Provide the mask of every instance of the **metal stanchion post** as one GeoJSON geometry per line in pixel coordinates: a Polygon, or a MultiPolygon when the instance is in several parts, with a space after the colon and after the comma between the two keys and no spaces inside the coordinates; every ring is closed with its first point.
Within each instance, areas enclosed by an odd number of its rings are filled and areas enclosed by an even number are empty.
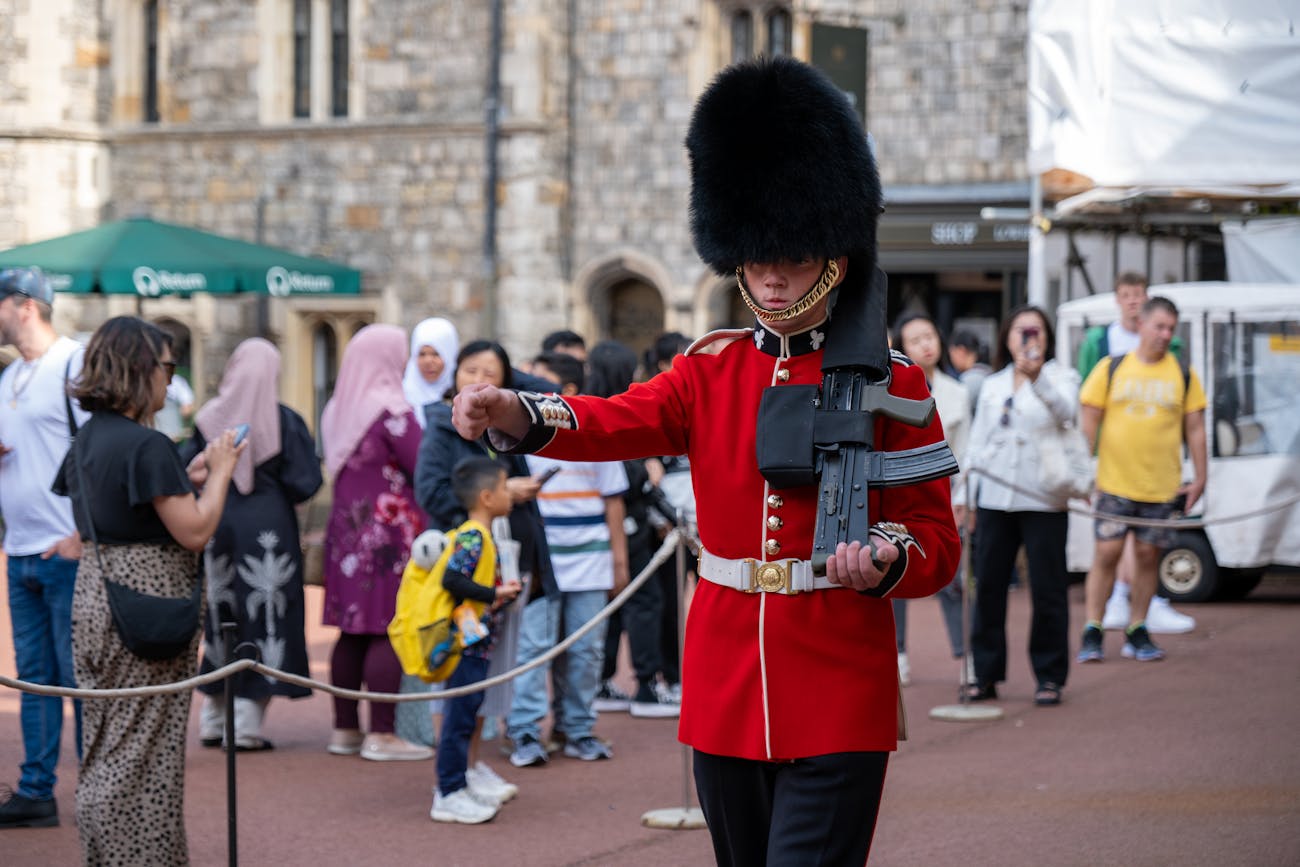
{"type": "MultiPolygon", "coordinates": [[[[959,704],[935,706],[930,710],[929,715],[932,719],[957,722],[995,721],[1004,718],[1004,709],[994,705],[976,705],[970,702],[965,687],[967,682],[966,671],[971,652],[969,628],[970,620],[970,598],[975,591],[971,553],[972,534],[959,529],[962,544],[959,571],[961,583],[962,620],[961,625],[963,654],[960,660],[961,670],[959,681],[962,685],[959,704]]],[[[967,522],[974,513],[971,498],[972,485],[967,481],[967,522]]]]}
{"type": "MultiPolygon", "coordinates": [[[[237,823],[236,766],[235,701],[233,677],[226,677],[223,683],[225,715],[224,736],[226,760],[227,794],[227,820],[228,864],[232,867],[237,867],[238,860],[237,849],[237,823]]],[[[224,664],[229,665],[235,661],[235,645],[237,626],[235,622],[226,621],[220,624],[222,639],[224,664]]]]}
{"type": "MultiPolygon", "coordinates": [[[[685,744],[681,744],[682,764],[682,807],[653,809],[643,814],[641,821],[646,827],[677,830],[705,828],[706,824],[701,808],[692,806],[692,759],[691,748],[685,744]]],[[[679,666],[684,664],[684,638],[686,623],[687,571],[686,567],[687,527],[683,510],[677,509],[676,514],[679,535],[676,553],[676,576],[678,591],[677,611],[678,621],[678,640],[679,666]]]]}

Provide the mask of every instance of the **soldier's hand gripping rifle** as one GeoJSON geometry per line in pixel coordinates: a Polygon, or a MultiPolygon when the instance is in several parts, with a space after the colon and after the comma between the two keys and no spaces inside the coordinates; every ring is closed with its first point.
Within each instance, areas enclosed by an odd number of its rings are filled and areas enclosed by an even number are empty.
{"type": "Polygon", "coordinates": [[[814,574],[825,574],[826,562],[840,542],[871,544],[868,488],[902,486],[950,476],[958,471],[957,461],[944,441],[904,451],[886,452],[874,450],[874,415],[878,413],[916,427],[928,426],[935,414],[934,399],[912,400],[888,394],[892,367],[884,330],[885,277],[876,269],[869,285],[838,300],[823,362],[823,385],[774,386],[765,390],[760,408],[757,450],[760,470],[775,488],[819,483],[818,509],[811,561],[814,574]]]}

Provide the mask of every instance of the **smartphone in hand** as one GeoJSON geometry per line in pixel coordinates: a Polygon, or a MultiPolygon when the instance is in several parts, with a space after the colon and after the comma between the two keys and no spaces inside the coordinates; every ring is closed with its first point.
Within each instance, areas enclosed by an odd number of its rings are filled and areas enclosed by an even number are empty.
{"type": "Polygon", "coordinates": [[[1022,345],[1025,349],[1026,359],[1036,362],[1039,358],[1039,352],[1037,348],[1029,346],[1030,341],[1037,338],[1040,333],[1039,329],[1035,327],[1028,327],[1023,330],[1021,336],[1022,345]]]}
{"type": "Polygon", "coordinates": [[[234,445],[239,446],[245,439],[249,433],[250,427],[248,423],[244,423],[234,427],[235,437],[234,445]]]}
{"type": "Polygon", "coordinates": [[[536,478],[538,482],[539,486],[543,486],[553,477],[560,472],[561,467],[557,466],[552,466],[545,470],[538,476],[536,478]]]}

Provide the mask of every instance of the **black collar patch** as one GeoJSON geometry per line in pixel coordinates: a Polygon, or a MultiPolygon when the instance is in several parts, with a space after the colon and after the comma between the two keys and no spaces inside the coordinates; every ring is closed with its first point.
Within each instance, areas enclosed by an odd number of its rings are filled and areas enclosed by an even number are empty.
{"type": "Polygon", "coordinates": [[[766,354],[777,357],[791,357],[815,352],[824,346],[827,334],[827,319],[804,331],[788,335],[783,335],[765,328],[761,321],[757,321],[752,336],[756,348],[766,354]]]}

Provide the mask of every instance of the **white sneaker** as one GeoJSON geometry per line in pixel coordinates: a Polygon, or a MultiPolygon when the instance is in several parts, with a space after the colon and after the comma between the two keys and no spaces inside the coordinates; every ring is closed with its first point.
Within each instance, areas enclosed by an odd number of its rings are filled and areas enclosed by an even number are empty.
{"type": "Polygon", "coordinates": [[[497,814],[499,807],[490,806],[482,803],[473,797],[467,787],[445,796],[439,793],[435,794],[430,816],[433,821],[466,824],[477,824],[489,821],[497,814]]]}
{"type": "Polygon", "coordinates": [[[1147,614],[1145,624],[1149,633],[1174,634],[1179,634],[1192,631],[1196,625],[1196,618],[1180,613],[1173,609],[1168,599],[1160,596],[1155,596],[1150,603],[1147,614]]]}
{"type": "Polygon", "coordinates": [[[508,782],[501,777],[486,763],[480,761],[466,770],[467,785],[475,796],[483,795],[493,800],[498,804],[502,804],[510,800],[518,794],[518,786],[508,782]]]}
{"type": "Polygon", "coordinates": [[[907,653],[901,651],[898,655],[899,682],[901,686],[910,686],[910,665],[907,653]]]}
{"type": "Polygon", "coordinates": [[[366,735],[360,747],[360,754],[363,759],[374,761],[411,761],[426,760],[434,757],[434,752],[431,748],[411,743],[391,734],[370,733],[366,735]]]}
{"type": "Polygon", "coordinates": [[[1130,622],[1130,605],[1129,598],[1126,594],[1112,593],[1106,604],[1102,624],[1103,629],[1110,630],[1121,630],[1126,629],[1130,622]]]}
{"type": "Polygon", "coordinates": [[[480,804],[499,810],[502,804],[500,800],[491,793],[478,790],[467,782],[465,789],[474,800],[480,804]]]}

